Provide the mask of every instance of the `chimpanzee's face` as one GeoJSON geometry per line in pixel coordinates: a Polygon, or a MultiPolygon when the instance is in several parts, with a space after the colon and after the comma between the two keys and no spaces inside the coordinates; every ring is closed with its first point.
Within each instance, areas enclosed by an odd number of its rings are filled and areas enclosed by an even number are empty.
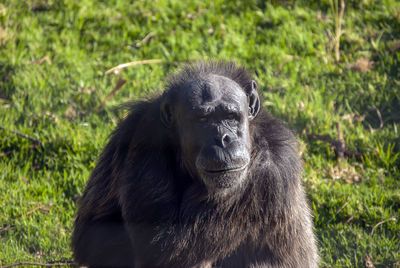
{"type": "MultiPolygon", "coordinates": [[[[249,107],[249,97],[241,87],[231,79],[221,76],[210,74],[200,79],[196,79],[185,85],[179,97],[178,104],[175,108],[174,117],[176,124],[184,165],[191,175],[202,180],[209,190],[214,190],[229,188],[239,185],[246,178],[248,165],[250,161],[251,144],[249,130],[249,121],[259,112],[249,107]]],[[[256,84],[252,80],[252,85],[256,93],[256,84]]],[[[258,101],[258,94],[254,93],[258,101]]]]}

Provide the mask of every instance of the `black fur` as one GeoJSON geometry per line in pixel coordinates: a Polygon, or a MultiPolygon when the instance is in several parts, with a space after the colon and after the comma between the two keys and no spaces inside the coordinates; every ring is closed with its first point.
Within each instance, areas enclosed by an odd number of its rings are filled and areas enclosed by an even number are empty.
{"type": "Polygon", "coordinates": [[[81,201],[75,224],[72,242],[75,258],[78,263],[86,266],[138,267],[317,267],[318,258],[310,213],[300,180],[302,168],[296,149],[296,139],[292,132],[281,122],[262,110],[250,123],[251,151],[251,160],[247,177],[243,184],[224,195],[213,194],[198,180],[189,175],[182,162],[181,146],[177,140],[175,129],[165,127],[160,120],[160,107],[165,98],[173,98],[187,81],[211,73],[227,77],[237,82],[246,93],[249,89],[252,79],[246,70],[231,63],[198,63],[184,68],[180,73],[172,76],[163,95],[148,101],[144,101],[133,104],[130,114],[115,130],[92,173],[81,201]]]}

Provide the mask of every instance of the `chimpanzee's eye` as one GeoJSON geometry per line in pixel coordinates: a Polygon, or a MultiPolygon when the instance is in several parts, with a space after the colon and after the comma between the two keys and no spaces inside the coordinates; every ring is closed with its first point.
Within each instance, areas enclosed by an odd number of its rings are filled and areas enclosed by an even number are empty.
{"type": "Polygon", "coordinates": [[[229,113],[227,117],[230,121],[231,120],[235,119],[235,114],[233,113],[229,113]]]}

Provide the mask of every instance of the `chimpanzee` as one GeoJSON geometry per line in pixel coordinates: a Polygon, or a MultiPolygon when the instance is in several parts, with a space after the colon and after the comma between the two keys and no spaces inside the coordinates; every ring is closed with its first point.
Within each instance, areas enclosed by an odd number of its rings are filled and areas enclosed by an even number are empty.
{"type": "Polygon", "coordinates": [[[93,171],[81,200],[75,223],[72,241],[75,258],[78,264],[93,267],[230,267],[318,267],[318,257],[311,216],[301,182],[301,163],[297,152],[295,135],[286,125],[263,110],[256,83],[246,69],[231,62],[211,61],[189,65],[169,78],[164,93],[152,99],[133,103],[129,115],[123,120],[112,134],[93,171]]]}

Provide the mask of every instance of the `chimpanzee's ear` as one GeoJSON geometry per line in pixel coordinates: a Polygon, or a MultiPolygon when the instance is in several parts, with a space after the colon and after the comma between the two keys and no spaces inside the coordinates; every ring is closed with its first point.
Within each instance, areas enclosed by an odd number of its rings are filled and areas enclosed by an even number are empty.
{"type": "Polygon", "coordinates": [[[171,106],[168,100],[164,99],[165,100],[162,100],[160,107],[160,119],[166,128],[171,128],[173,120],[171,106]]]}
{"type": "Polygon", "coordinates": [[[251,88],[249,94],[248,92],[249,108],[249,118],[250,120],[254,119],[257,115],[260,109],[260,99],[258,93],[258,89],[257,84],[253,79],[251,82],[251,88]]]}

